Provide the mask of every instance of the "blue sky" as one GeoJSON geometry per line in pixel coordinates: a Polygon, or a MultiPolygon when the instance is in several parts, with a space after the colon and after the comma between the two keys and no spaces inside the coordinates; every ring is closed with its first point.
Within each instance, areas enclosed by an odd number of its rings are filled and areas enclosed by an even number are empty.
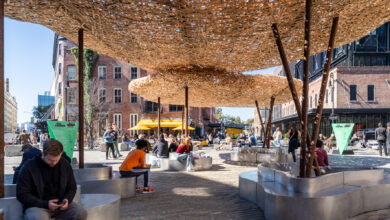
{"type": "MultiPolygon", "coordinates": [[[[32,108],[37,105],[38,100],[37,96],[45,91],[50,91],[51,85],[54,75],[54,71],[52,65],[52,58],[54,34],[50,29],[36,24],[21,22],[6,18],[5,21],[5,78],[9,78],[10,82],[10,93],[15,96],[18,104],[18,123],[29,121],[32,116],[32,108]]],[[[235,116],[239,116],[243,121],[254,117],[254,108],[222,108],[223,114],[235,116]]],[[[249,74],[272,73],[274,68],[269,69],[254,71],[247,73],[249,74]]]]}

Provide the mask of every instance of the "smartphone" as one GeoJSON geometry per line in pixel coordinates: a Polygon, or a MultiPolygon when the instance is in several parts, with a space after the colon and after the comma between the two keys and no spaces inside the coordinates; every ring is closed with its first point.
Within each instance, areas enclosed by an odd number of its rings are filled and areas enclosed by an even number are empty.
{"type": "Polygon", "coordinates": [[[61,200],[57,201],[57,205],[61,205],[65,203],[65,200],[63,199],[59,199],[61,200]]]}

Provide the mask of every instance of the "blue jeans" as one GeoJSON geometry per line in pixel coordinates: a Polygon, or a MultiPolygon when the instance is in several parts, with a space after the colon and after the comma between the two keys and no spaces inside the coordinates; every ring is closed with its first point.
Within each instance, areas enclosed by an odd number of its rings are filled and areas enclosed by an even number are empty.
{"type": "Polygon", "coordinates": [[[178,154],[177,156],[177,160],[182,160],[182,161],[186,160],[187,161],[186,166],[187,166],[187,170],[190,169],[191,169],[191,162],[193,166],[194,164],[195,166],[195,161],[192,154],[190,153],[188,154],[178,154]]]}
{"type": "Polygon", "coordinates": [[[274,142],[274,146],[279,147],[280,147],[280,139],[275,139],[274,142]]]}

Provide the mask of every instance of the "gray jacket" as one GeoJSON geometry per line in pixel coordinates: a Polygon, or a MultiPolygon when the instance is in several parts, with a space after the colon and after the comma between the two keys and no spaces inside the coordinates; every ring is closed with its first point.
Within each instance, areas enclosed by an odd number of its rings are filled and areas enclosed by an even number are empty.
{"type": "Polygon", "coordinates": [[[153,148],[153,154],[159,157],[165,157],[169,158],[169,152],[168,145],[167,141],[163,140],[158,140],[155,144],[153,148]]]}
{"type": "Polygon", "coordinates": [[[376,140],[381,141],[385,141],[387,138],[387,129],[383,127],[380,127],[376,128],[375,132],[375,136],[376,140]]]}

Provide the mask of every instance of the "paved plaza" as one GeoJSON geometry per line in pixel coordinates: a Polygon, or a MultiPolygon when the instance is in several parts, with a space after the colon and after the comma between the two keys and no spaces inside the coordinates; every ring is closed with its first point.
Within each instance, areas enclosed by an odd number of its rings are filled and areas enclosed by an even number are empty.
{"type": "MultiPolygon", "coordinates": [[[[255,167],[231,165],[223,162],[225,161],[219,157],[229,151],[217,151],[207,147],[204,152],[208,155],[213,157],[213,169],[208,171],[188,172],[167,172],[156,169],[152,169],[151,180],[151,185],[156,191],[155,193],[145,194],[141,194],[137,193],[135,197],[127,199],[121,200],[121,213],[122,219],[264,219],[263,212],[254,204],[239,197],[238,186],[238,177],[239,173],[256,169],[255,167]]],[[[377,151],[369,149],[356,149],[356,155],[350,156],[329,155],[329,159],[331,166],[338,166],[359,167],[366,166],[385,168],[386,175],[390,175],[390,157],[381,157],[377,156],[377,151]]],[[[121,160],[105,160],[105,153],[98,151],[85,151],[85,162],[106,162],[113,166],[114,171],[118,169],[121,160]]],[[[390,209],[367,213],[353,218],[353,220],[374,219],[390,219],[390,209]]],[[[10,182],[12,178],[12,166],[16,166],[20,161],[22,157],[6,157],[5,162],[6,182],[10,182]]],[[[123,152],[124,156],[129,152],[123,152]]],[[[142,178],[138,179],[142,184],[142,178]]]]}

